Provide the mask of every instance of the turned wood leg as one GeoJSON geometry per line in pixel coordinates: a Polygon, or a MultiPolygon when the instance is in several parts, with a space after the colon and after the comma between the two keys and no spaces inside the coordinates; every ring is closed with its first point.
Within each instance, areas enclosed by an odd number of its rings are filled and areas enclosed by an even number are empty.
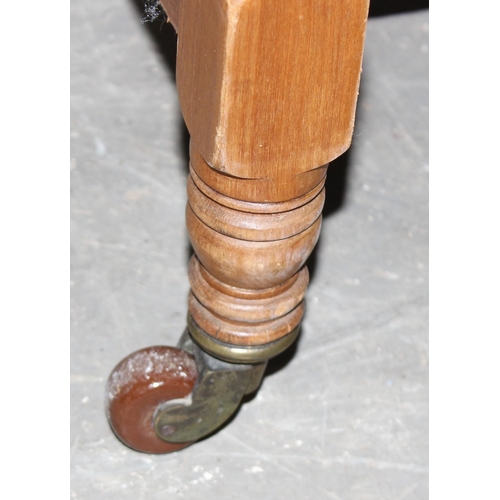
{"type": "Polygon", "coordinates": [[[182,113],[191,136],[186,222],[194,253],[189,266],[188,327],[177,349],[156,347],[134,353],[114,370],[108,384],[108,413],[113,429],[128,446],[152,453],[174,451],[213,431],[236,409],[243,395],[258,388],[267,360],[285,350],[297,337],[304,312],[304,300],[309,278],[305,263],[319,238],[327,164],[349,148],[353,129],[368,6],[368,0],[289,0],[282,2],[267,0],[161,0],[178,33],[177,82],[182,113]]]}
{"type": "MultiPolygon", "coordinates": [[[[190,263],[189,276],[191,291],[189,298],[189,313],[194,321],[206,335],[204,347],[217,356],[218,343],[240,346],[263,346],[277,341],[294,333],[289,342],[293,342],[304,312],[304,297],[309,278],[305,263],[318,240],[321,224],[321,213],[324,201],[325,170],[311,177],[310,185],[305,184],[300,195],[285,201],[265,202],[265,189],[258,189],[258,184],[265,182],[274,187],[273,179],[251,181],[255,190],[252,201],[237,200],[234,195],[249,181],[229,178],[231,185],[226,185],[223,194],[209,186],[210,176],[219,178],[211,185],[224,183],[228,177],[213,170],[206,176],[210,168],[199,154],[192,150],[190,175],[188,181],[187,227],[195,253],[190,263]]],[[[289,178],[286,187],[297,189],[289,178]]],[[[282,349],[290,345],[282,342],[282,349]]],[[[235,353],[234,361],[240,361],[235,353]]],[[[273,356],[281,352],[274,350],[273,356]]]]}

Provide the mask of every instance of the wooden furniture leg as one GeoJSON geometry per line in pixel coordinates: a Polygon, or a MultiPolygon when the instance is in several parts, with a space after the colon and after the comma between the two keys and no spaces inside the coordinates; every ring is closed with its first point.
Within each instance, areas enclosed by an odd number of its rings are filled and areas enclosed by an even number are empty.
{"type": "Polygon", "coordinates": [[[244,395],[258,389],[268,359],[282,352],[297,338],[304,309],[304,296],[308,283],[306,261],[319,238],[327,164],[347,150],[352,137],[369,0],[286,0],[161,0],[178,34],[177,84],[181,108],[191,138],[186,217],[190,239],[195,252],[189,267],[188,327],[177,348],[155,347],[135,352],[120,363],[110,375],[107,390],[108,416],[113,430],[124,443],[140,451],[159,453],[177,450],[216,430],[236,409],[244,395]]]}

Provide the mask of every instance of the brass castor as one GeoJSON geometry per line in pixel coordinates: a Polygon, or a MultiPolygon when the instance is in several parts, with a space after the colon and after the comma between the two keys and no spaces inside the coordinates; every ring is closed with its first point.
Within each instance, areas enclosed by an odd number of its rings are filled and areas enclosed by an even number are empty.
{"type": "Polygon", "coordinates": [[[178,348],[155,346],[136,351],[121,361],[111,373],[106,386],[106,409],[109,422],[117,437],[129,447],[141,452],[157,454],[177,451],[212,433],[224,424],[238,408],[244,396],[257,390],[261,382],[269,357],[283,351],[296,338],[298,330],[287,336],[286,342],[273,343],[254,349],[233,348],[218,343],[214,349],[222,352],[216,357],[193,341],[192,330],[198,337],[201,333],[190,316],[188,320],[190,326],[181,337],[178,348]],[[232,354],[239,362],[227,360],[232,354]]]}

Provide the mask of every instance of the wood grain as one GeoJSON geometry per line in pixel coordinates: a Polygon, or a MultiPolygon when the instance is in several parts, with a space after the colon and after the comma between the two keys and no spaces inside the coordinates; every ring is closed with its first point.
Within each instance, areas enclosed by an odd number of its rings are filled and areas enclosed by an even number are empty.
{"type": "MultiPolygon", "coordinates": [[[[281,240],[298,234],[310,227],[321,215],[325,197],[325,192],[324,188],[308,203],[297,208],[289,210],[280,210],[270,213],[251,212],[247,210],[239,210],[238,204],[234,207],[228,207],[208,197],[196,186],[191,177],[188,177],[188,196],[191,207],[196,207],[196,214],[201,221],[219,233],[236,238],[249,241],[264,241],[281,240]]],[[[248,210],[248,202],[244,206],[248,210]]]]}
{"type": "Polygon", "coordinates": [[[184,0],[180,3],[177,78],[181,108],[194,145],[208,164],[215,169],[236,177],[254,179],[270,178],[277,179],[284,173],[297,174],[318,168],[342,154],[350,146],[360,75],[365,28],[369,0],[316,0],[312,3],[301,0],[184,0]]]}
{"type": "Polygon", "coordinates": [[[215,314],[233,321],[246,321],[251,323],[267,321],[281,317],[293,310],[302,300],[308,284],[309,278],[307,268],[303,267],[290,287],[282,291],[279,286],[273,288],[276,294],[264,298],[246,297],[237,297],[232,293],[234,289],[222,291],[213,288],[210,281],[206,279],[206,274],[201,272],[202,267],[197,258],[193,257],[190,262],[189,277],[192,290],[195,290],[196,298],[208,309],[215,314]]]}
{"type": "Polygon", "coordinates": [[[224,342],[242,345],[256,345],[274,341],[289,333],[300,323],[304,310],[304,295],[309,281],[305,264],[319,237],[325,193],[324,187],[328,163],[344,152],[351,144],[369,0],[286,0],[160,0],[178,33],[177,82],[182,113],[191,136],[186,218],[189,236],[196,256],[192,258],[189,271],[190,285],[189,310],[196,323],[208,334],[224,342]]]}
{"type": "Polygon", "coordinates": [[[295,199],[312,193],[316,189],[321,189],[325,182],[328,165],[324,165],[310,171],[298,174],[290,173],[286,165],[283,165],[279,177],[269,177],[258,179],[248,179],[232,176],[218,171],[210,166],[191,143],[190,151],[191,167],[197,175],[193,177],[200,188],[200,183],[195,180],[200,179],[215,191],[211,197],[215,198],[219,192],[232,199],[253,202],[252,211],[255,207],[255,203],[259,203],[269,211],[275,211],[274,203],[290,202],[295,206],[295,199]]]}
{"type": "Polygon", "coordinates": [[[188,303],[189,311],[198,326],[202,328],[206,333],[223,342],[231,344],[247,346],[266,344],[280,339],[292,331],[300,322],[304,313],[304,303],[302,300],[297,307],[285,315],[268,321],[258,322],[234,321],[228,319],[214,314],[200,303],[192,292],[188,299],[188,303]]]}
{"type": "MultiPolygon", "coordinates": [[[[196,255],[191,260],[189,275],[191,290],[188,302],[189,311],[197,325],[210,335],[223,342],[232,344],[253,346],[275,341],[291,332],[300,322],[304,313],[304,297],[308,282],[308,272],[304,264],[317,241],[321,225],[321,216],[325,195],[323,174],[319,183],[308,191],[310,185],[302,189],[305,193],[295,198],[280,202],[265,203],[239,200],[216,191],[202,180],[191,167],[187,185],[188,202],[186,213],[188,233],[196,255]]],[[[232,178],[228,187],[222,177],[220,181],[226,192],[240,192],[241,184],[249,180],[232,178]]]]}
{"type": "Polygon", "coordinates": [[[188,231],[194,251],[206,269],[219,280],[236,287],[254,289],[269,288],[280,284],[288,279],[303,266],[313,249],[318,239],[321,226],[321,218],[303,232],[283,240],[261,241],[247,241],[224,235],[209,227],[200,220],[188,204],[186,211],[186,218],[188,231]]]}

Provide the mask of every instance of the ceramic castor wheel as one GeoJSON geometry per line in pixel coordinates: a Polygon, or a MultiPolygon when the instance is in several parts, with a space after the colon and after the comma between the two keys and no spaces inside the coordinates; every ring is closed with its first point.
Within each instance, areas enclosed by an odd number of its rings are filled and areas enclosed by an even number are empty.
{"type": "Polygon", "coordinates": [[[168,443],[157,436],[154,426],[154,417],[158,407],[169,401],[184,398],[191,393],[197,378],[196,364],[192,356],[185,351],[172,347],[155,346],[139,350],[124,358],[115,368],[109,376],[106,389],[106,408],[109,422],[114,432],[123,443],[138,451],[156,454],[173,452],[181,449],[192,443],[168,443]]]}

